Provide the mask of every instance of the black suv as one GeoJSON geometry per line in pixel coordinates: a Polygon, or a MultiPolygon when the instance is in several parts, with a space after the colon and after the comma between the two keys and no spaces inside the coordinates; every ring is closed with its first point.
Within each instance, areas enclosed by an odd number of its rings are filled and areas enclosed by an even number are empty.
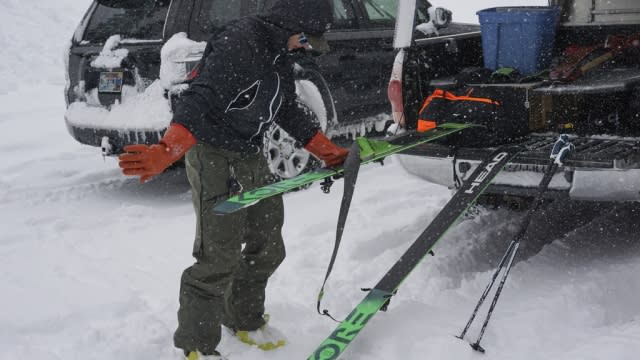
{"type": "MultiPolygon", "coordinates": [[[[200,56],[211,31],[226,22],[244,15],[260,13],[269,7],[271,0],[96,0],[91,5],[73,36],[68,57],[66,98],[68,109],[65,118],[70,134],[81,143],[101,147],[105,155],[118,154],[125,145],[132,143],[154,143],[160,138],[171,118],[169,99],[183,87],[200,56]],[[183,77],[175,80],[176,67],[182,70],[183,77]],[[162,80],[162,73],[172,75],[162,80]]],[[[384,130],[390,119],[386,90],[395,54],[393,44],[397,0],[333,0],[335,17],[333,28],[326,35],[331,48],[329,52],[301,63],[298,72],[298,95],[316,114],[325,132],[337,141],[384,130]]],[[[265,137],[265,152],[273,171],[282,177],[291,177],[304,170],[310,162],[308,154],[276,125],[265,137]]],[[[426,23],[429,19],[429,2],[420,0],[417,23],[426,23]]]]}

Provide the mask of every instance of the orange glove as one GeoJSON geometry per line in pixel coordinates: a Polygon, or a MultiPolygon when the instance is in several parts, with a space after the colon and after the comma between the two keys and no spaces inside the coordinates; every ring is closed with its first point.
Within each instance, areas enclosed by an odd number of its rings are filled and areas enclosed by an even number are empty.
{"type": "Polygon", "coordinates": [[[196,139],[186,128],[181,125],[172,123],[158,144],[150,145],[146,145],[138,144],[125,146],[124,151],[119,157],[119,165],[125,175],[136,176],[140,176],[140,182],[143,183],[152,177],[161,173],[172,164],[182,158],[185,153],[196,143],[196,139]]]}
{"type": "Polygon", "coordinates": [[[348,154],[348,149],[337,146],[320,131],[318,131],[314,136],[304,147],[305,149],[313,154],[325,163],[325,166],[330,167],[341,165],[345,160],[348,154]]]}

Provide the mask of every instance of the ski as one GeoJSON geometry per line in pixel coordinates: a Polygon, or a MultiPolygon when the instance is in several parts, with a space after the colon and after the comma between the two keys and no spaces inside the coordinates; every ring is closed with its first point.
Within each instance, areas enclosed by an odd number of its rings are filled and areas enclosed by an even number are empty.
{"type": "Polygon", "coordinates": [[[330,360],[337,359],[378,311],[385,310],[391,298],[406,278],[428,253],[432,253],[432,249],[436,244],[478,198],[486,189],[495,177],[523,148],[518,146],[500,147],[495,151],[475,169],[464,184],[456,193],[408,249],[366,296],[338,326],[317,348],[307,360],[330,360]]]}
{"type": "MultiPolygon", "coordinates": [[[[344,171],[344,167],[324,168],[304,173],[300,175],[235,195],[216,205],[213,210],[218,214],[229,214],[255,204],[261,200],[299,188],[317,181],[327,179],[328,183],[323,187],[323,191],[327,191],[331,183],[331,177],[340,176],[344,171]]],[[[357,143],[360,148],[360,154],[361,164],[379,161],[387,156],[395,154],[425,143],[440,139],[468,128],[479,126],[473,124],[445,123],[438,126],[434,129],[423,133],[411,132],[400,135],[391,139],[379,140],[365,138],[361,137],[356,139],[357,143]]]]}

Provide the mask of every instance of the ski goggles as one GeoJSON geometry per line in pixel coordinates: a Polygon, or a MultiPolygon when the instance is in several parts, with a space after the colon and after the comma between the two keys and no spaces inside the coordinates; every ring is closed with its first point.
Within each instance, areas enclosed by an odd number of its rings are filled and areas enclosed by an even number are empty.
{"type": "Polygon", "coordinates": [[[326,39],[323,35],[306,35],[305,33],[301,33],[298,38],[299,44],[306,46],[308,45],[310,50],[313,50],[320,53],[325,53],[330,50],[329,45],[326,39]]]}

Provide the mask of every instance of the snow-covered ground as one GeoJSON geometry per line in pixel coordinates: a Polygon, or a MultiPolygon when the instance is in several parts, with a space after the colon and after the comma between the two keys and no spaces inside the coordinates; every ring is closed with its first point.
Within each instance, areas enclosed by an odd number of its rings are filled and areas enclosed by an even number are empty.
{"type": "MultiPolygon", "coordinates": [[[[194,222],[189,189],[181,171],[173,171],[145,185],[121,176],[114,159],[102,159],[97,149],[78,144],[65,132],[63,52],[66,43],[89,0],[30,1],[4,0],[0,3],[0,79],[0,235],[0,359],[74,359],[127,360],[176,359],[171,337],[176,323],[178,283],[182,269],[190,264],[194,222]]],[[[392,301],[389,312],[376,316],[343,357],[354,359],[637,359],[640,352],[640,250],[637,207],[627,206],[617,210],[605,208],[577,230],[547,237],[549,245],[516,265],[483,342],[488,354],[480,356],[456,338],[489,278],[494,265],[517,226],[519,216],[505,212],[483,212],[457,226],[409,278],[392,301]]],[[[365,295],[358,289],[373,286],[451,196],[447,189],[427,184],[407,174],[393,158],[384,167],[370,166],[362,169],[340,255],[325,297],[325,305],[341,318],[365,295]]],[[[332,247],[341,190],[339,184],[327,197],[317,187],[285,196],[286,218],[284,233],[289,255],[269,284],[267,306],[273,324],[289,335],[290,344],[283,349],[266,353],[246,347],[225,334],[220,349],[232,359],[305,359],[336,325],[315,313],[315,300],[332,247]]],[[[535,220],[533,230],[543,234],[549,223],[535,220]]]]}

